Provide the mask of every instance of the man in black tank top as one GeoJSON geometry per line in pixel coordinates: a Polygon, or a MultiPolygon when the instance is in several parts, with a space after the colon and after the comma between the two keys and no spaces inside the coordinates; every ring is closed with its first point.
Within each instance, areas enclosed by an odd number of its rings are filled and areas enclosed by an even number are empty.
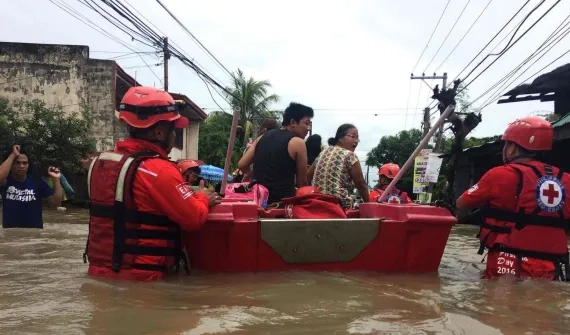
{"type": "Polygon", "coordinates": [[[285,110],[282,123],[283,128],[269,131],[255,141],[239,162],[238,166],[245,174],[249,169],[250,165],[254,163],[253,179],[268,189],[269,193],[268,205],[284,198],[295,196],[295,186],[300,187],[306,185],[307,175],[307,153],[304,139],[311,128],[311,120],[314,115],[313,108],[292,102],[285,110]]]}

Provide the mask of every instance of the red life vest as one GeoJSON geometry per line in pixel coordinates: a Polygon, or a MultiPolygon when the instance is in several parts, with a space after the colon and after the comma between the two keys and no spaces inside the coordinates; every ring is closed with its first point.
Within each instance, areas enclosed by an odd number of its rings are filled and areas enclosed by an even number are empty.
{"type": "Polygon", "coordinates": [[[285,216],[289,218],[302,219],[326,219],[347,218],[345,211],[341,206],[338,198],[334,196],[316,192],[283,199],[282,200],[285,207],[285,216]]]}
{"type": "Polygon", "coordinates": [[[479,235],[481,245],[478,253],[482,255],[486,246],[491,251],[501,251],[515,255],[519,261],[523,257],[553,261],[555,265],[568,264],[568,252],[566,231],[569,227],[570,203],[566,202],[566,191],[570,186],[570,176],[558,168],[535,161],[523,163],[515,163],[507,165],[517,172],[519,179],[516,195],[516,212],[488,206],[481,210],[481,214],[484,220],[479,235]]]}
{"type": "Polygon", "coordinates": [[[88,240],[83,258],[85,263],[89,261],[91,265],[111,269],[117,273],[123,270],[134,269],[167,273],[174,267],[177,272],[181,260],[185,260],[181,247],[179,226],[167,217],[151,213],[138,211],[133,198],[133,181],[138,168],[143,161],[150,158],[160,158],[157,154],[150,152],[136,153],[132,154],[112,152],[105,152],[93,159],[88,174],[88,191],[90,198],[90,216],[88,240]],[[167,257],[167,264],[139,264],[134,261],[136,256],[160,256],[167,257]],[[140,245],[139,240],[144,240],[144,246],[140,245]]]}
{"type": "MultiPolygon", "coordinates": [[[[408,196],[407,193],[400,190],[396,188],[393,188],[391,194],[386,197],[383,202],[386,203],[390,203],[403,204],[407,203],[408,196]]],[[[376,198],[376,202],[379,202],[380,197],[385,189],[386,189],[388,185],[384,185],[380,188],[375,191],[379,194],[377,200],[376,198]]]]}

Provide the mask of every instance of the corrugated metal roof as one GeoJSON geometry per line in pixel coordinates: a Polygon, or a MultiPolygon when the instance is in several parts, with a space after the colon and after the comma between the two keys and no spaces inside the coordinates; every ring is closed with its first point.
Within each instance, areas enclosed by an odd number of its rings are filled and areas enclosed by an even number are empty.
{"type": "MultiPolygon", "coordinates": [[[[482,150],[492,146],[503,141],[497,140],[499,141],[493,141],[482,144],[477,146],[473,146],[468,148],[463,149],[463,152],[476,151],[482,150]]],[[[439,156],[441,158],[446,158],[450,156],[452,154],[448,153],[446,153],[439,156]]]]}
{"type": "Polygon", "coordinates": [[[531,94],[544,94],[558,91],[560,92],[570,90],[570,83],[568,80],[570,77],[570,64],[565,64],[547,73],[545,73],[535,78],[532,83],[519,85],[503,95],[504,96],[513,96],[531,94]]]}
{"type": "Polygon", "coordinates": [[[554,128],[560,127],[566,124],[570,123],[570,113],[566,115],[565,116],[558,120],[553,123],[552,124],[554,128]]]}

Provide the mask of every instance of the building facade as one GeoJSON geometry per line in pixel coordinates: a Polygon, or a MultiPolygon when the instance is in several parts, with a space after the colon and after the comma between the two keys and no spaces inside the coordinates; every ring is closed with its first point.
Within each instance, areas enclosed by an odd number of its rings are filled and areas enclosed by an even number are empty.
{"type": "MultiPolygon", "coordinates": [[[[61,106],[66,113],[78,112],[82,108],[87,107],[94,113],[93,136],[97,143],[97,151],[111,150],[117,141],[124,138],[126,134],[124,126],[117,116],[117,110],[122,97],[130,87],[142,85],[129,75],[114,61],[89,58],[89,46],[1,42],[0,47],[0,96],[12,102],[38,99],[44,101],[47,106],[61,106]]],[[[199,125],[208,115],[185,95],[172,93],[173,98],[187,102],[182,114],[191,120],[190,126],[179,132],[177,144],[171,155],[171,159],[189,158],[198,159],[198,143],[199,125]]]]}

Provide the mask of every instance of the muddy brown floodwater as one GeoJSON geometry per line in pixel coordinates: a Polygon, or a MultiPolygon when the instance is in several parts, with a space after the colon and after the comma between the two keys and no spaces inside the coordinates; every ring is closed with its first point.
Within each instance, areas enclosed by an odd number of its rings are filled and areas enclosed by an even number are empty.
{"type": "Polygon", "coordinates": [[[484,266],[476,252],[475,227],[458,226],[453,229],[438,274],[422,275],[388,275],[364,273],[310,273],[300,272],[245,274],[213,274],[195,273],[163,282],[151,283],[113,282],[88,278],[82,256],[87,234],[87,210],[69,210],[65,213],[45,212],[45,229],[40,231],[17,229],[0,230],[0,334],[183,334],[187,335],[210,334],[508,334],[570,334],[570,285],[564,283],[537,281],[514,282],[510,280],[484,281],[478,278],[484,266]]]}

